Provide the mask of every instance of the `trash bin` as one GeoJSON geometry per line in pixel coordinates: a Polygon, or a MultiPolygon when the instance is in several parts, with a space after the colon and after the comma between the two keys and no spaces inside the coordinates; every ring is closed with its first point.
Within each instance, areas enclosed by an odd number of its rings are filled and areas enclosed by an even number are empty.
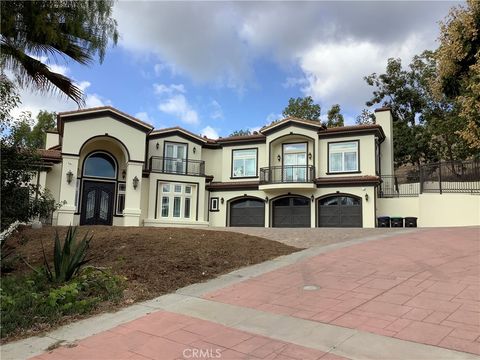
{"type": "Polygon", "coordinates": [[[417,227],[417,217],[405,217],[405,227],[417,227]]]}
{"type": "Polygon", "coordinates": [[[401,217],[391,217],[390,221],[391,223],[391,227],[403,227],[403,218],[401,217]]]}
{"type": "Polygon", "coordinates": [[[377,226],[380,227],[390,227],[390,217],[387,216],[377,217],[377,226]]]}

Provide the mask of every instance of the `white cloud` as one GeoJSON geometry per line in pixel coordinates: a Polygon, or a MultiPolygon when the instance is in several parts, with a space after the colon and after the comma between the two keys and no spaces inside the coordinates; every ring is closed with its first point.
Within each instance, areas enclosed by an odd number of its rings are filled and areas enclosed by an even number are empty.
{"type": "Polygon", "coordinates": [[[194,110],[192,108],[183,94],[178,94],[169,98],[162,102],[158,106],[159,110],[166,113],[177,117],[184,122],[188,124],[194,125],[199,123],[199,118],[197,112],[194,110]]]}
{"type": "Polygon", "coordinates": [[[135,114],[135,117],[145,122],[152,124],[154,123],[153,119],[151,119],[151,118],[147,112],[139,112],[135,114]]]}
{"type": "Polygon", "coordinates": [[[210,126],[207,126],[201,130],[201,135],[204,136],[205,136],[211,139],[218,139],[219,137],[217,130],[216,130],[210,126]]]}
{"type": "Polygon", "coordinates": [[[216,100],[212,100],[210,104],[211,109],[210,118],[213,120],[220,120],[224,118],[224,116],[223,111],[221,106],[216,100]]]}
{"type": "Polygon", "coordinates": [[[186,92],[185,88],[183,84],[169,84],[171,85],[159,84],[157,83],[153,85],[155,94],[161,95],[162,94],[169,94],[177,92],[184,93],[186,92]]]}
{"type": "Polygon", "coordinates": [[[265,121],[267,125],[274,121],[284,118],[282,114],[275,113],[271,112],[273,113],[268,114],[265,121]]]}

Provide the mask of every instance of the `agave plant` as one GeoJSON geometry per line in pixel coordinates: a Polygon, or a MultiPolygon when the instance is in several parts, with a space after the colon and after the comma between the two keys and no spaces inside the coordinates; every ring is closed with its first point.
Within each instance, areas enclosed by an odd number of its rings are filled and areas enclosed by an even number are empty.
{"type": "Polygon", "coordinates": [[[86,233],[82,240],[78,243],[76,240],[77,227],[69,226],[62,248],[60,239],[57,230],[55,235],[54,254],[54,273],[48,264],[45,253],[43,250],[45,268],[46,274],[50,281],[60,283],[68,281],[77,274],[81,267],[89,261],[86,257],[90,242],[93,236],[88,237],[88,233],[86,233]]]}

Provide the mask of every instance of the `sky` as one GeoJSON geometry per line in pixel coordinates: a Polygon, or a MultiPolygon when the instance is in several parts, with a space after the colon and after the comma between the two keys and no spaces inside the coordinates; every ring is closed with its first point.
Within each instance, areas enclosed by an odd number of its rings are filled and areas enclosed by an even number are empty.
{"type": "MultiPolygon", "coordinates": [[[[438,47],[439,22],[446,17],[450,8],[460,2],[411,1],[405,2],[382,1],[298,2],[217,2],[201,2],[121,1],[114,4],[113,17],[117,20],[120,37],[117,46],[109,46],[102,65],[97,61],[88,67],[71,62],[51,62],[46,58],[40,58],[54,70],[70,77],[85,91],[86,107],[110,105],[150,123],[157,128],[180,126],[192,132],[213,138],[228,136],[233,130],[246,129],[255,130],[281,117],[282,111],[291,97],[311,96],[322,107],[322,119],[333,104],[339,103],[347,124],[353,124],[356,116],[366,107],[365,102],[371,98],[372,90],[362,78],[374,72],[383,73],[389,57],[400,58],[406,66],[415,54],[438,47]]],[[[20,92],[22,103],[18,111],[31,111],[34,117],[41,109],[58,112],[78,109],[74,102],[57,94],[51,95],[32,93],[27,89],[20,92]]]]}

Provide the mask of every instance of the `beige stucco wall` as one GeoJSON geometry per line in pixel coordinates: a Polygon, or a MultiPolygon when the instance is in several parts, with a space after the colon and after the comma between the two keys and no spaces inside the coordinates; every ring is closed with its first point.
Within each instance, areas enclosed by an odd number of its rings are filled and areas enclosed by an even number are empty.
{"type": "Polygon", "coordinates": [[[83,166],[85,158],[90,154],[95,151],[104,151],[109,153],[114,156],[118,166],[117,173],[117,180],[124,180],[122,174],[123,171],[127,172],[128,160],[121,146],[119,143],[112,139],[106,137],[104,138],[96,138],[91,140],[86,143],[81,152],[79,158],[79,163],[78,174],[83,174],[83,166]]]}
{"type": "Polygon", "coordinates": [[[326,176],[330,177],[343,176],[347,176],[341,173],[337,174],[327,174],[328,170],[328,142],[347,141],[352,141],[359,140],[359,148],[360,154],[359,159],[360,165],[359,167],[360,173],[352,175],[375,175],[375,135],[363,135],[359,136],[356,136],[328,138],[320,138],[319,159],[319,164],[317,172],[317,176],[322,177],[326,176]]]}
{"type": "Polygon", "coordinates": [[[59,140],[59,134],[57,133],[47,132],[46,135],[46,143],[45,148],[48,149],[54,146],[59,145],[60,141],[59,140]]]}
{"type": "Polygon", "coordinates": [[[130,153],[130,160],[139,161],[144,161],[145,149],[145,145],[146,134],[135,128],[110,117],[103,117],[96,119],[69,121],[64,124],[64,130],[62,148],[62,153],[74,154],[78,154],[82,146],[85,142],[93,137],[106,134],[119,140],[123,143],[130,153]]]}
{"type": "Polygon", "coordinates": [[[382,175],[394,175],[394,152],[393,141],[394,143],[393,134],[393,120],[392,115],[390,111],[381,111],[375,113],[376,120],[376,124],[381,126],[385,134],[385,139],[380,145],[380,166],[382,175]]]}
{"type": "Polygon", "coordinates": [[[421,194],[417,197],[395,198],[381,198],[377,199],[377,216],[398,216],[403,217],[412,216],[418,218],[417,223],[419,227],[467,226],[480,225],[480,195],[462,194],[443,194],[434,193],[430,194],[421,194]]]}
{"type": "Polygon", "coordinates": [[[210,149],[204,148],[202,151],[202,158],[205,162],[205,174],[210,175],[214,177],[214,181],[219,181],[222,177],[221,175],[224,171],[222,151],[221,149],[210,149]]]}

